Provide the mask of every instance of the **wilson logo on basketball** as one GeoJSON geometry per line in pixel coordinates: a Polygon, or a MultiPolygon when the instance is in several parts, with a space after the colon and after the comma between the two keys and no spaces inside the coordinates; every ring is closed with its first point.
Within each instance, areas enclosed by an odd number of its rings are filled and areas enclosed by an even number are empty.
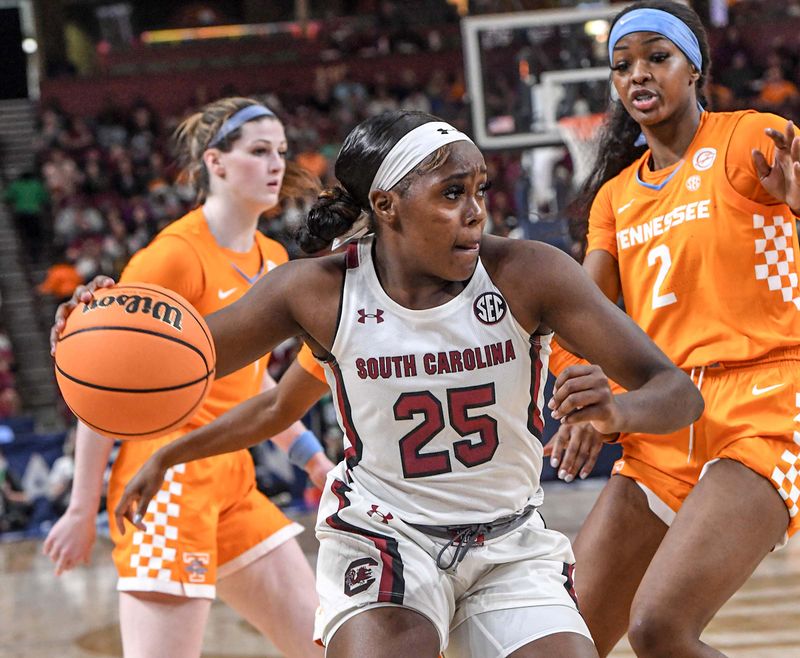
{"type": "Polygon", "coordinates": [[[131,314],[140,313],[149,314],[156,319],[174,327],[177,331],[182,331],[182,322],[183,316],[180,309],[163,301],[153,302],[153,298],[148,296],[132,295],[108,295],[99,299],[95,299],[90,303],[84,306],[83,310],[84,314],[97,309],[107,308],[115,305],[122,306],[126,312],[131,314]]]}
{"type": "Polygon", "coordinates": [[[493,292],[489,292],[481,295],[475,300],[473,307],[476,317],[483,323],[489,325],[498,323],[504,318],[507,309],[507,305],[503,297],[497,293],[493,292]]]}

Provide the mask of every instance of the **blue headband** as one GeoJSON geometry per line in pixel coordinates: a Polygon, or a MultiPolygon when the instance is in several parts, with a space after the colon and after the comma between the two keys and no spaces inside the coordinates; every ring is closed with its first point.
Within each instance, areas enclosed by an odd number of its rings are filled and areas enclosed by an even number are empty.
{"type": "Polygon", "coordinates": [[[662,35],[671,41],[683,52],[698,71],[702,70],[702,56],[697,37],[681,19],[666,11],[648,8],[640,8],[632,11],[624,15],[616,22],[611,31],[608,42],[609,61],[613,63],[613,50],[618,41],[625,36],[637,32],[652,32],[662,35]]]}
{"type": "Polygon", "coordinates": [[[224,121],[222,125],[216,134],[209,143],[208,148],[213,147],[222,141],[231,133],[239,128],[245,123],[254,119],[262,117],[275,117],[276,115],[269,109],[261,105],[250,105],[234,113],[234,114],[224,121]]]}

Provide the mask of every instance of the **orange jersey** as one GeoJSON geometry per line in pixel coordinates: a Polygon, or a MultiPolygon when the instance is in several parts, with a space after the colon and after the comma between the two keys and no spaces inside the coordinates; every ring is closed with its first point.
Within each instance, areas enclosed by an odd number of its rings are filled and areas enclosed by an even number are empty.
{"type": "MultiPolygon", "coordinates": [[[[287,252],[280,244],[257,232],[253,248],[247,253],[234,252],[219,246],[209,229],[201,208],[197,208],[161,231],[147,247],[134,255],[121,277],[121,283],[138,281],[154,283],[182,294],[204,317],[232,303],[244,295],[261,275],[288,260],[287,252]]],[[[214,382],[205,402],[184,429],[188,430],[210,422],[233,407],[260,392],[269,355],[265,355],[256,362],[214,382]]]]}
{"type": "Polygon", "coordinates": [[[327,382],[324,369],[314,356],[309,347],[304,343],[297,355],[296,359],[299,365],[311,375],[319,380],[323,383],[327,384],[327,382]]]}
{"type": "Polygon", "coordinates": [[[800,290],[796,265],[800,256],[793,213],[787,206],[779,204],[762,189],[751,158],[751,148],[759,148],[771,163],[775,146],[763,132],[768,126],[783,131],[786,121],[774,115],[746,111],[729,113],[703,112],[696,134],[681,162],[657,172],[648,171],[649,151],[601,188],[591,209],[587,250],[604,249],[618,260],[626,311],[680,368],[754,360],[778,348],[796,346],[800,341],[800,290]]]}

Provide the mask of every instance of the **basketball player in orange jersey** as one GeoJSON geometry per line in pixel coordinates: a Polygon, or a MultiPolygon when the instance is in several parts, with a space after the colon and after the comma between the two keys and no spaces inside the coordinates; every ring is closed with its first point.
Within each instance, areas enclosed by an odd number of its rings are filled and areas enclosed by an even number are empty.
{"type": "MultiPolygon", "coordinates": [[[[571,595],[572,554],[567,537],[546,528],[537,510],[543,495],[540,485],[543,388],[553,328],[588,355],[631,392],[613,397],[605,374],[597,365],[570,367],[557,379],[552,412],[566,423],[592,421],[600,431],[669,432],[700,417],[703,399],[690,380],[601,292],[569,257],[548,245],[485,236],[487,171],[483,156],[466,134],[426,113],[395,110],[366,120],[347,135],[334,168],[341,185],[323,192],[309,215],[300,246],[313,253],[343,235],[360,238],[342,254],[294,261],[276,269],[238,301],[206,318],[216,344],[219,375],[247,366],[285,338],[300,335],[323,363],[345,439],[345,458],[328,476],[317,521],[319,612],[315,631],[331,658],[394,656],[481,658],[488,656],[590,658],[597,655],[571,595]]],[[[78,300],[89,301],[94,283],[59,308],[54,335],[78,300]]],[[[137,521],[138,477],[126,489],[126,518],[137,521]]],[[[180,441],[185,460],[200,456],[208,449],[203,441],[180,441]]],[[[266,434],[281,429],[277,419],[272,427],[258,421],[266,434]]]]}
{"type": "MultiPolygon", "coordinates": [[[[256,489],[252,459],[247,451],[241,451],[172,468],[162,490],[144,518],[143,530],[123,535],[112,527],[113,557],[119,574],[120,616],[124,653],[129,658],[190,658],[200,656],[204,628],[215,593],[272,641],[285,655],[295,657],[322,656],[321,650],[310,640],[317,601],[312,571],[295,538],[301,530],[256,489]]],[[[252,99],[228,98],[210,104],[184,121],[177,131],[177,142],[187,176],[196,186],[201,205],[163,230],[149,246],[135,255],[121,276],[122,281],[155,283],[180,293],[202,313],[210,313],[240,299],[262,276],[288,260],[285,249],[256,230],[260,215],[278,204],[281,195],[299,192],[300,174],[292,172],[284,182],[286,141],[283,125],[271,111],[252,99]]],[[[113,443],[80,423],[78,433],[77,470],[70,508],[49,534],[44,549],[62,571],[88,559],[94,539],[94,525],[104,469],[113,443]]],[[[126,482],[158,447],[208,422],[272,384],[266,372],[267,354],[214,382],[210,394],[196,415],[179,431],[155,440],[123,442],[113,468],[107,496],[112,510],[126,482]]],[[[305,467],[319,486],[331,466],[314,436],[297,423],[274,440],[288,450],[292,462],[305,467]]]]}
{"type": "MultiPolygon", "coordinates": [[[[619,438],[624,452],[576,540],[576,586],[582,611],[601,655],[607,655],[626,630],[637,656],[711,657],[724,655],[700,641],[701,632],[721,606],[736,592],[767,553],[796,531],[800,522],[800,295],[795,215],[800,206],[800,143],[791,124],[776,116],[749,111],[722,113],[704,111],[699,103],[710,62],[706,37],[697,14],[683,4],[656,1],[635,4],[621,12],[613,22],[608,43],[613,85],[618,93],[600,149],[596,168],[585,189],[592,208],[588,215],[588,250],[583,266],[610,300],[622,295],[628,313],[693,380],[707,403],[702,419],[668,437],[624,432],[619,438]]],[[[570,441],[586,442],[585,432],[573,432],[570,441]]],[[[558,462],[563,442],[553,455],[558,462]]]]}

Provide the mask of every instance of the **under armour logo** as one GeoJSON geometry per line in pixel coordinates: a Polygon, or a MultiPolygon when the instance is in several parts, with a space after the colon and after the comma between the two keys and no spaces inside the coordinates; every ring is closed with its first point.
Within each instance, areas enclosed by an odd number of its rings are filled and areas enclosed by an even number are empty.
{"type": "Polygon", "coordinates": [[[443,135],[447,135],[449,133],[454,131],[454,129],[452,129],[438,128],[437,131],[443,135]]]}
{"type": "Polygon", "coordinates": [[[384,321],[383,317],[384,311],[381,309],[376,309],[375,313],[367,313],[365,309],[360,309],[357,311],[359,316],[358,323],[365,324],[367,318],[374,319],[376,320],[376,323],[381,323],[384,321]]]}
{"type": "Polygon", "coordinates": [[[391,513],[384,514],[378,510],[380,506],[373,504],[370,509],[367,513],[369,517],[377,516],[380,518],[381,522],[388,525],[388,523],[393,517],[391,513]]]}

